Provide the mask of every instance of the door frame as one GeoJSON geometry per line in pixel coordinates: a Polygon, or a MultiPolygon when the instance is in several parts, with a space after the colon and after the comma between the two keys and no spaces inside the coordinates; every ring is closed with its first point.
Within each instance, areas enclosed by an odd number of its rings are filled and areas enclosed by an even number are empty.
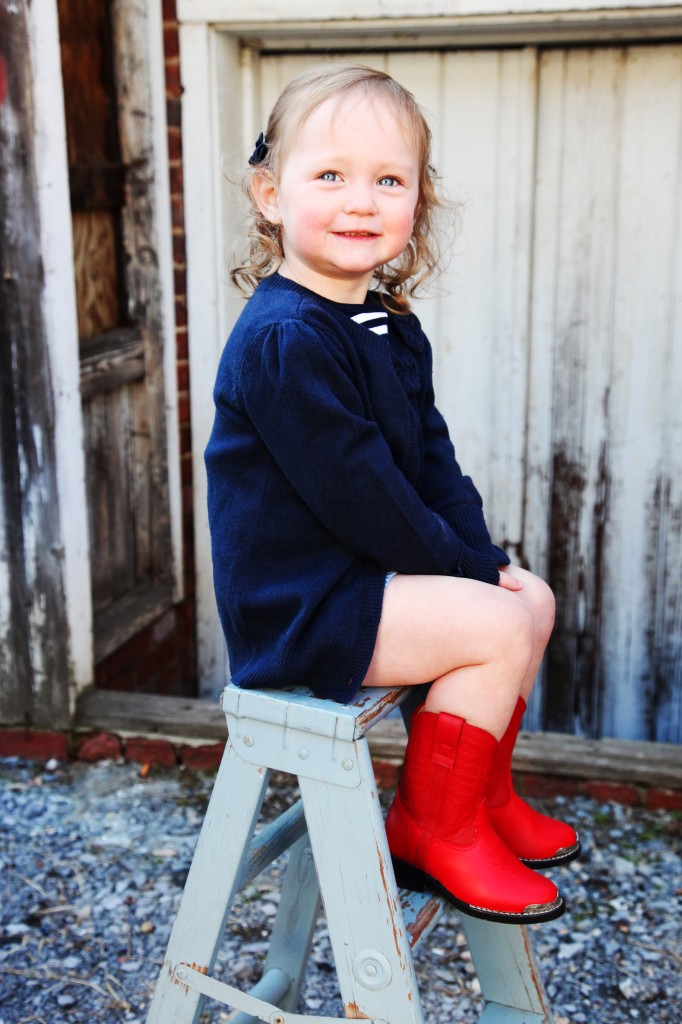
{"type": "MultiPolygon", "coordinates": [[[[66,141],[58,21],[56,0],[36,0],[30,5],[31,63],[35,116],[36,184],[40,214],[41,247],[45,272],[45,284],[42,296],[55,404],[55,441],[59,506],[61,513],[64,578],[64,598],[71,656],[70,710],[72,714],[79,694],[92,683],[94,673],[88,513],[86,501],[78,337],[66,141]]],[[[150,3],[145,11],[129,0],[117,0],[121,18],[127,19],[129,44],[140,49],[139,66],[148,69],[148,83],[140,83],[149,98],[152,125],[153,180],[152,185],[160,296],[163,324],[163,373],[165,389],[166,456],[172,544],[173,601],[183,598],[182,543],[182,505],[180,472],[173,263],[167,135],[162,10],[161,3],[150,3]]]]}

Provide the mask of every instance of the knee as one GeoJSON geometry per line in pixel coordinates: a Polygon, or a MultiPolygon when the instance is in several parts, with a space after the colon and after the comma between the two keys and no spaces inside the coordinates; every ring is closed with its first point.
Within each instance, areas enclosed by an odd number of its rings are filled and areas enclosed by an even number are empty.
{"type": "Polygon", "coordinates": [[[531,589],[532,611],[537,639],[546,643],[552,631],[555,622],[556,604],[553,592],[547,583],[538,577],[533,576],[531,589]]]}
{"type": "Polygon", "coordinates": [[[523,581],[524,587],[518,594],[520,600],[528,609],[533,619],[536,641],[546,644],[554,625],[556,608],[554,595],[550,587],[544,580],[528,571],[514,566],[508,570],[515,576],[523,581]]]}
{"type": "Polygon", "coordinates": [[[510,602],[504,614],[496,624],[498,648],[501,660],[505,662],[514,674],[523,674],[531,663],[536,646],[537,627],[531,610],[524,602],[510,602]]]}

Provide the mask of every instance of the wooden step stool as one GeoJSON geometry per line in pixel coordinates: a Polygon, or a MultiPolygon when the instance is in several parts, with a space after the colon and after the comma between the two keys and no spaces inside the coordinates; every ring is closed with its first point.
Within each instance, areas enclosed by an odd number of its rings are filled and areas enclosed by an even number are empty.
{"type": "MultiPolygon", "coordinates": [[[[197,1024],[205,996],[237,1010],[231,1024],[338,1024],[339,1020],[362,1019],[378,1024],[424,1024],[411,952],[434,926],[443,908],[440,897],[397,890],[366,737],[372,726],[400,704],[406,721],[419,696],[414,688],[364,689],[349,706],[318,699],[303,690],[245,691],[228,685],[221,698],[230,732],[147,1019],[148,1024],[197,1024]],[[248,993],[210,976],[235,895],[289,846],[291,852],[261,980],[248,993]],[[343,1018],[303,1015],[294,1012],[320,906],[321,889],[345,1014],[343,1018]],[[254,836],[271,769],[297,775],[302,799],[254,836]]],[[[551,1024],[552,1018],[525,926],[493,923],[462,915],[461,919],[486,1006],[480,1020],[486,1024],[551,1024]]]]}

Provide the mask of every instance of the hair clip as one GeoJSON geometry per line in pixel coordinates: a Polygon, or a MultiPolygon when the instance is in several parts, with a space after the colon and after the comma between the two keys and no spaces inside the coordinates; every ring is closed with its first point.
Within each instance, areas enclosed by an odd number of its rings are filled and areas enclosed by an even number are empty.
{"type": "Polygon", "coordinates": [[[269,144],[267,141],[263,132],[261,132],[257,140],[253,153],[247,162],[252,166],[260,163],[266,158],[269,148],[269,144]]]}

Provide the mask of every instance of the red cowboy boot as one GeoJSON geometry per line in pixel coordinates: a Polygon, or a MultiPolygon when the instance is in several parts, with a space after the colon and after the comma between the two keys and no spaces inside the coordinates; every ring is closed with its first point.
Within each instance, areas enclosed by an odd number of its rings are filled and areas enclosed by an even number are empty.
{"type": "Polygon", "coordinates": [[[534,868],[565,864],[577,858],[581,851],[581,845],[575,830],[569,825],[542,814],[532,808],[514,792],[511,771],[512,753],[526,706],[525,701],[520,697],[507,729],[499,744],[493,760],[491,772],[486,789],[486,801],[489,818],[494,828],[505,843],[522,862],[534,868]]]}
{"type": "Polygon", "coordinates": [[[524,866],[502,841],[489,822],[485,801],[485,786],[498,743],[492,735],[451,714],[422,711],[413,715],[403,770],[396,795],[387,815],[386,830],[398,884],[413,889],[438,888],[462,911],[486,919],[517,924],[558,918],[565,908],[563,900],[552,881],[524,866]]]}

